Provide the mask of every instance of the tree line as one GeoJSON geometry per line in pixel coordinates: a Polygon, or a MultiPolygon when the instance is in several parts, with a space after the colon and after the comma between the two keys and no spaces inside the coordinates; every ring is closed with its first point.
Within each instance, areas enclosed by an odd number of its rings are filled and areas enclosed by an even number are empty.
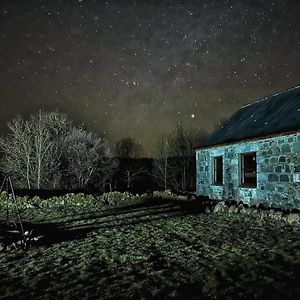
{"type": "Polygon", "coordinates": [[[46,112],[40,111],[35,115],[31,115],[28,120],[18,117],[8,124],[9,132],[6,137],[0,139],[1,162],[0,167],[3,173],[10,175],[17,187],[25,189],[40,189],[53,190],[57,189],[72,190],[80,189],[101,191],[122,189],[132,190],[136,184],[145,184],[145,190],[155,186],[161,189],[179,191],[193,190],[195,186],[195,161],[194,148],[206,136],[202,134],[196,134],[192,131],[188,131],[178,125],[170,135],[161,137],[156,148],[156,154],[154,159],[140,159],[143,155],[142,147],[131,138],[123,138],[116,143],[113,155],[104,139],[86,130],[80,126],[75,126],[72,121],[67,118],[66,114],[55,112],[46,112]]]}
{"type": "Polygon", "coordinates": [[[121,162],[119,170],[119,177],[124,179],[129,190],[133,183],[143,176],[155,182],[157,188],[166,190],[169,189],[175,191],[195,191],[196,174],[195,147],[199,146],[206,140],[206,133],[203,131],[186,130],[179,123],[175,128],[173,132],[160,138],[157,143],[155,157],[152,159],[151,168],[146,161],[142,165],[137,159],[142,156],[142,150],[140,145],[136,143],[133,138],[124,138],[118,141],[115,146],[115,153],[121,162]]]}
{"type": "Polygon", "coordinates": [[[106,142],[101,138],[92,133],[88,132],[81,127],[76,126],[69,120],[65,114],[55,112],[49,113],[41,111],[37,114],[31,116],[27,121],[19,117],[8,124],[9,130],[8,135],[0,140],[0,144],[2,155],[1,164],[1,168],[3,172],[10,175],[17,187],[31,189],[83,189],[93,187],[103,189],[107,178],[111,175],[118,162],[112,158],[112,156],[106,142]]]}

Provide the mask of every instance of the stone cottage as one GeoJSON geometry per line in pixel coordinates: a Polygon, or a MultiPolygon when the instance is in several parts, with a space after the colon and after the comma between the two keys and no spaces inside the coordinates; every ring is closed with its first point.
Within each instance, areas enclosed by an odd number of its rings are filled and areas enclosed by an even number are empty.
{"type": "Polygon", "coordinates": [[[222,127],[211,134],[203,146],[196,149],[196,169],[197,175],[196,179],[197,195],[202,195],[218,200],[237,200],[249,205],[262,203],[264,206],[286,208],[300,208],[300,86],[296,87],[257,101],[242,108],[226,121],[222,127]]]}

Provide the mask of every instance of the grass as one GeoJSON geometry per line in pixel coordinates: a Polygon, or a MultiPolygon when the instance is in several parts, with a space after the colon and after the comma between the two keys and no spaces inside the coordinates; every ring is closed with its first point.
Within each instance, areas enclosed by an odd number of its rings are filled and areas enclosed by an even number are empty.
{"type": "MultiPolygon", "coordinates": [[[[129,207],[110,209],[82,207],[63,207],[31,209],[22,209],[26,229],[33,229],[35,234],[45,236],[25,251],[0,252],[0,299],[54,299],[58,298],[71,299],[122,299],[127,298],[142,299],[162,299],[166,298],[187,299],[250,299],[299,299],[300,295],[299,281],[300,277],[300,228],[273,220],[265,221],[247,215],[233,214],[214,214],[193,213],[177,204],[153,202],[129,207]]],[[[5,220],[5,211],[0,212],[0,220],[5,220]]]]}

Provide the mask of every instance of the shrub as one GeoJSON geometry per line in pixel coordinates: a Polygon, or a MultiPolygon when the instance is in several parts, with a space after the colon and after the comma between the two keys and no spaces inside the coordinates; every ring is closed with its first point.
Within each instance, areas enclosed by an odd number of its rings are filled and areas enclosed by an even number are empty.
{"type": "MultiPolygon", "coordinates": [[[[77,194],[67,194],[63,196],[55,196],[48,199],[42,199],[37,196],[30,198],[28,196],[20,197],[16,197],[18,208],[24,209],[27,208],[41,208],[64,207],[69,207],[80,206],[84,207],[91,206],[103,207],[105,204],[113,206],[121,206],[132,205],[145,202],[149,198],[148,195],[138,196],[140,195],[133,195],[127,192],[122,193],[120,192],[109,192],[111,193],[106,193],[100,196],[86,195],[81,193],[77,194]]],[[[0,207],[4,207],[9,196],[9,206],[14,205],[12,196],[3,191],[0,196],[0,207]]]]}
{"type": "Polygon", "coordinates": [[[144,202],[147,199],[144,197],[140,197],[142,196],[136,195],[136,196],[128,192],[120,193],[122,192],[109,192],[111,193],[106,193],[104,194],[100,197],[105,204],[113,206],[117,206],[122,205],[120,206],[127,205],[132,205],[144,202]]]}
{"type": "Polygon", "coordinates": [[[177,195],[173,193],[169,190],[165,190],[167,191],[155,191],[153,192],[153,196],[156,198],[168,200],[169,199],[178,199],[178,195],[177,195]]]}
{"type": "MultiPolygon", "coordinates": [[[[37,207],[42,208],[47,208],[63,206],[88,206],[92,205],[103,206],[104,204],[99,197],[95,197],[91,195],[77,194],[68,194],[59,197],[55,196],[48,199],[42,199],[35,195],[32,199],[27,196],[21,197],[16,197],[16,201],[19,208],[32,208],[37,207]]],[[[11,195],[9,195],[4,191],[0,196],[0,207],[6,206],[7,197],[9,197],[9,204],[14,206],[13,200],[11,195]]]]}

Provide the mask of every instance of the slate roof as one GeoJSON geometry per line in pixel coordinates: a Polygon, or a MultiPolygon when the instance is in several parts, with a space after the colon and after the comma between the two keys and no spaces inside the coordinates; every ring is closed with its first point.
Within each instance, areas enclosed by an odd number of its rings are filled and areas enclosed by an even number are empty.
{"type": "Polygon", "coordinates": [[[295,87],[290,89],[276,94],[272,96],[264,98],[243,107],[235,113],[224,123],[222,128],[218,129],[211,134],[203,144],[199,148],[240,141],[246,139],[262,137],[274,134],[300,130],[300,86],[295,87]]]}

